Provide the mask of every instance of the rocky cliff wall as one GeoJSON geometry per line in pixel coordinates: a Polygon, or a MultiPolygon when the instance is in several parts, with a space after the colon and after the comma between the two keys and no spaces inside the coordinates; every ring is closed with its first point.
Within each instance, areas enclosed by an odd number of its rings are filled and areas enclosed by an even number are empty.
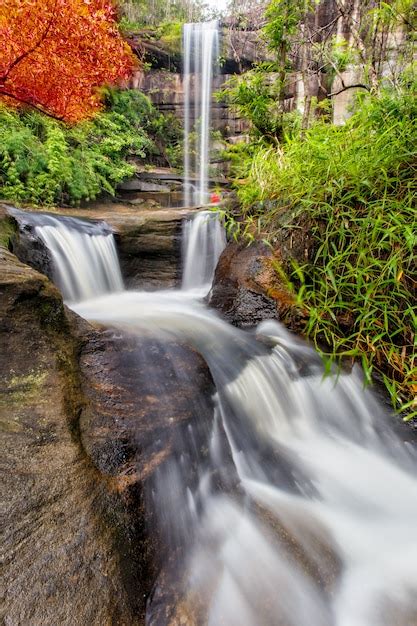
{"type": "MultiPolygon", "coordinates": [[[[133,76],[128,87],[139,89],[149,96],[152,101],[162,112],[171,113],[183,121],[185,105],[182,78],[182,70],[183,62],[182,55],[176,51],[169,50],[163,42],[149,39],[149,33],[144,32],[130,38],[130,42],[139,57],[151,65],[151,69],[146,71],[138,70],[133,76]]],[[[220,63],[213,87],[215,92],[221,90],[223,86],[232,75],[238,74],[251,68],[255,63],[273,58],[268,53],[259,31],[255,30],[240,30],[223,27],[220,32],[220,63]]],[[[222,102],[214,100],[212,111],[212,129],[221,131],[223,135],[230,137],[245,134],[248,130],[248,124],[222,102]]],[[[191,116],[192,112],[193,103],[191,103],[191,116]]]]}
{"type": "MultiPolygon", "coordinates": [[[[288,81],[284,107],[288,111],[297,109],[303,112],[308,100],[314,98],[320,101],[332,94],[334,123],[341,124],[349,114],[350,107],[357,88],[349,88],[364,81],[363,70],[358,66],[349,65],[335,74],[318,51],[321,45],[330,45],[334,39],[345,40],[358,47],[353,32],[363,8],[358,0],[345,0],[342,4],[345,17],[341,17],[337,3],[333,0],[322,0],[306,22],[299,27],[299,32],[295,36],[290,55],[294,72],[288,81]]],[[[139,71],[132,78],[130,86],[144,91],[161,111],[172,113],[180,119],[184,118],[184,95],[181,75],[183,62],[178,41],[175,52],[168,50],[163,42],[147,39],[140,33],[130,41],[138,55],[152,66],[147,72],[139,71]]],[[[267,49],[259,25],[246,29],[223,25],[220,31],[220,70],[214,82],[214,90],[218,91],[231,76],[246,71],[258,62],[274,60],[274,56],[267,49]]],[[[245,135],[248,131],[248,124],[221,102],[213,101],[212,127],[229,137],[245,135]]],[[[400,54],[404,41],[404,32],[400,29],[388,35],[381,53],[385,59],[382,63],[382,74],[388,76],[398,66],[400,54]]]]}

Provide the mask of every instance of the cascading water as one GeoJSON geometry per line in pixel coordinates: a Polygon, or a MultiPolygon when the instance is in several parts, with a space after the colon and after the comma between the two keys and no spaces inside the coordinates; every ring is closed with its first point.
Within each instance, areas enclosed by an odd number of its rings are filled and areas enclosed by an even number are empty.
{"type": "MultiPolygon", "coordinates": [[[[417,537],[410,530],[417,516],[417,452],[390,429],[388,416],[370,391],[364,390],[359,371],[324,377],[322,362],[313,349],[291,335],[277,322],[263,322],[255,332],[244,332],[225,323],[188,290],[153,293],[125,291],[71,305],[82,317],[149,338],[162,346],[168,341],[187,343],[204,357],[217,389],[211,403],[212,423],[201,423],[201,409],[196,400],[192,423],[172,441],[171,454],[157,471],[144,500],[171,549],[170,559],[176,563],[175,593],[182,594],[190,624],[214,626],[411,626],[417,625],[417,537]]],[[[175,622],[153,620],[151,599],[146,624],[175,622]]]]}
{"type": "Polygon", "coordinates": [[[113,234],[105,223],[93,223],[70,217],[56,217],[49,214],[23,212],[15,209],[10,211],[22,225],[31,225],[35,234],[46,246],[50,252],[52,259],[54,280],[59,287],[65,300],[69,302],[76,302],[111,292],[123,291],[123,282],[120,270],[113,234]]]}
{"type": "Polygon", "coordinates": [[[183,73],[184,95],[184,169],[185,191],[184,202],[186,207],[192,204],[208,204],[208,187],[209,153],[212,82],[218,55],[218,26],[216,21],[202,23],[190,23],[184,25],[183,34],[184,69],[183,73]],[[191,146],[190,137],[193,129],[197,136],[195,146],[191,146]],[[196,185],[191,184],[191,174],[195,174],[196,185]]]}
{"type": "Polygon", "coordinates": [[[195,424],[175,446],[174,454],[159,474],[148,501],[175,551],[182,551],[181,573],[186,572],[185,589],[190,602],[197,596],[205,614],[203,623],[213,626],[365,626],[416,625],[417,615],[417,540],[409,528],[417,513],[416,455],[387,427],[387,415],[371,393],[364,391],[359,372],[324,378],[321,360],[312,349],[292,337],[276,322],[264,322],[253,335],[231,327],[200,303],[178,292],[149,294],[128,292],[79,304],[75,310],[84,317],[155,338],[156,342],[179,340],[191,344],[207,361],[216,386],[215,407],[206,444],[197,439],[199,410],[195,407],[195,424]],[[197,464],[198,481],[193,478],[197,464]]]}
{"type": "Polygon", "coordinates": [[[193,217],[184,221],[183,230],[183,265],[182,290],[194,290],[203,296],[207,294],[211,287],[217,262],[226,244],[225,232],[217,214],[211,211],[200,211],[193,217]]]}

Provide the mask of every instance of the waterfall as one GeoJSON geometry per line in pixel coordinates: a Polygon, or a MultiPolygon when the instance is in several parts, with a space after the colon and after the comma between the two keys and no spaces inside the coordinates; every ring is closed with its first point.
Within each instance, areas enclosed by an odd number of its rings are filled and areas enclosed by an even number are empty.
{"type": "Polygon", "coordinates": [[[217,262],[226,244],[225,232],[217,214],[211,211],[201,211],[191,218],[185,220],[183,228],[183,263],[182,290],[198,290],[201,295],[206,295],[211,287],[217,262]]]}
{"type": "Polygon", "coordinates": [[[60,289],[65,300],[69,302],[76,302],[104,294],[123,290],[123,282],[113,235],[106,223],[93,223],[70,217],[56,217],[49,214],[24,212],[13,209],[12,213],[21,225],[32,228],[34,234],[45,244],[49,251],[52,259],[54,281],[60,289]]]}
{"type": "Polygon", "coordinates": [[[185,206],[193,204],[207,204],[208,200],[209,144],[212,87],[212,81],[218,54],[218,26],[216,20],[205,23],[193,23],[185,24],[183,30],[183,41],[184,63],[183,77],[184,93],[184,154],[185,206]],[[197,137],[195,143],[190,141],[190,136],[194,126],[197,137]],[[195,186],[190,183],[193,174],[198,182],[195,186]]]}

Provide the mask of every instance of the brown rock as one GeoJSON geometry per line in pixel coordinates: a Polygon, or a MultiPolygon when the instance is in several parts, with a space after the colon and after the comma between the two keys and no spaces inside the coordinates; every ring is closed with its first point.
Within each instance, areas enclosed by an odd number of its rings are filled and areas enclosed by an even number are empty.
{"type": "Polygon", "coordinates": [[[196,444],[194,453],[186,457],[185,481],[193,490],[199,479],[197,469],[207,459],[212,403],[213,384],[206,365],[193,350],[171,341],[163,345],[149,337],[140,339],[117,331],[95,329],[63,307],[61,296],[47,278],[17,260],[11,253],[1,248],[1,290],[0,328],[4,353],[1,361],[2,395],[0,406],[4,477],[1,505],[5,519],[2,541],[4,548],[4,596],[0,612],[5,624],[113,624],[130,626],[143,623],[146,600],[156,584],[162,590],[165,578],[159,572],[169,571],[169,586],[164,589],[165,610],[181,601],[181,588],[172,584],[178,577],[182,527],[177,528],[180,543],[170,537],[171,521],[166,528],[151,498],[159,471],[168,476],[172,457],[187,449],[191,423],[196,444]]]}
{"type": "Polygon", "coordinates": [[[0,367],[2,395],[0,406],[3,475],[1,497],[4,595],[1,606],[1,617],[6,625],[33,624],[51,625],[96,624],[138,624],[139,618],[124,586],[121,582],[120,561],[116,548],[116,533],[103,516],[105,505],[105,485],[84,452],[79,439],[78,417],[82,404],[77,371],[77,345],[73,338],[59,292],[45,277],[21,263],[5,249],[0,248],[0,291],[1,295],[0,324],[2,355],[0,367]]]}
{"type": "MultiPolygon", "coordinates": [[[[149,204],[141,206],[120,203],[104,204],[97,203],[87,208],[53,209],[54,214],[107,222],[115,235],[122,274],[127,288],[152,289],[170,288],[179,285],[181,276],[181,241],[182,223],[185,217],[193,213],[191,209],[173,208],[149,208],[149,204]]],[[[28,231],[15,238],[12,245],[13,252],[24,262],[51,277],[52,273],[50,256],[44,246],[34,234],[28,231]]]]}
{"type": "Polygon", "coordinates": [[[290,321],[289,326],[296,328],[302,316],[297,309],[292,295],[280,280],[279,275],[276,269],[279,262],[278,256],[273,253],[271,249],[261,242],[256,242],[248,246],[235,243],[229,243],[220,258],[216,271],[213,286],[210,295],[210,305],[222,312],[228,321],[239,327],[251,327],[266,319],[285,319],[290,321]]]}

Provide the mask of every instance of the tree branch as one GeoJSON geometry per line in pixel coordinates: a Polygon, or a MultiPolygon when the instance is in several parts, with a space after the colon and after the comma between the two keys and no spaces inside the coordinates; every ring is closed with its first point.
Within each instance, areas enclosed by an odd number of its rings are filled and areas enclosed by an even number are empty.
{"type": "Polygon", "coordinates": [[[332,97],[336,96],[345,91],[350,90],[348,89],[360,88],[364,89],[369,92],[371,91],[370,87],[366,85],[361,83],[357,83],[352,85],[344,86],[339,90],[335,92],[330,93],[327,97],[332,97]]]}
{"type": "Polygon", "coordinates": [[[58,0],[55,0],[54,6],[51,18],[44,32],[40,38],[33,47],[19,55],[9,66],[5,74],[1,78],[0,84],[5,84],[11,71],[24,59],[35,51],[43,42],[47,38],[53,23],[56,17],[55,12],[58,2],[58,0]]]}
{"type": "Polygon", "coordinates": [[[0,97],[7,97],[12,99],[22,104],[24,104],[40,112],[49,117],[58,121],[63,121],[63,117],[58,116],[51,113],[40,105],[31,102],[21,97],[15,95],[0,88],[0,97]]]}

